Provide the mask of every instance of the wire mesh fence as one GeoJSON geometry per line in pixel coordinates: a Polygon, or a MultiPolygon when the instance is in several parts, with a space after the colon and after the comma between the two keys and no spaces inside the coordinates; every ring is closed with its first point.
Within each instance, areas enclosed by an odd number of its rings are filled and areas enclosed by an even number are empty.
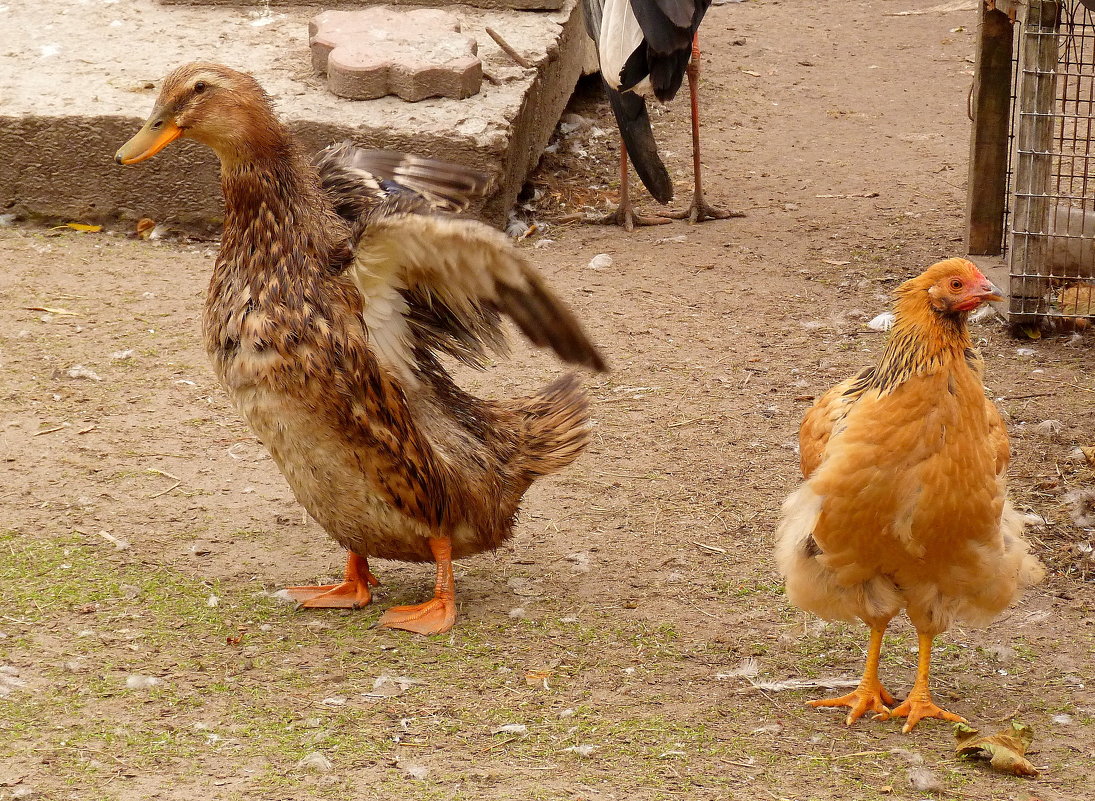
{"type": "Polygon", "coordinates": [[[1019,28],[1013,128],[1013,147],[1009,261],[1012,321],[1020,322],[1053,317],[1084,325],[1095,319],[1095,84],[1095,14],[1080,0],[1030,0],[1019,28]]]}

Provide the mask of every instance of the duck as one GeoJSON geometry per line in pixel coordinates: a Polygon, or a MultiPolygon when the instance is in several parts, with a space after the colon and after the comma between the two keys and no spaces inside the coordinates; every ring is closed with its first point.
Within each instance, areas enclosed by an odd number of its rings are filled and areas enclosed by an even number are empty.
{"type": "Polygon", "coordinates": [[[479,221],[456,215],[488,191],[490,176],[471,168],[408,154],[335,144],[311,160],[274,111],[271,99],[253,76],[223,65],[198,61],[178,67],[165,78],[151,114],[140,130],[115,153],[116,163],[130,166],[152,157],[179,138],[209,146],[219,159],[225,209],[222,236],[202,314],[203,339],[215,373],[234,405],[272,457],[302,507],[348,554],[342,583],[288,587],[283,592],[304,608],[359,608],[369,603],[378,580],[369,567],[369,557],[436,565],[434,595],[423,603],[389,608],[377,625],[427,635],[449,631],[456,619],[454,560],[493,550],[512,538],[521,498],[535,480],[567,467],[587,448],[592,430],[589,399],[573,371],[522,397],[484,401],[460,389],[441,360],[447,357],[479,369],[509,349],[503,321],[507,317],[533,344],[552,350],[563,362],[603,373],[608,365],[575,316],[507,236],[479,221]]]}

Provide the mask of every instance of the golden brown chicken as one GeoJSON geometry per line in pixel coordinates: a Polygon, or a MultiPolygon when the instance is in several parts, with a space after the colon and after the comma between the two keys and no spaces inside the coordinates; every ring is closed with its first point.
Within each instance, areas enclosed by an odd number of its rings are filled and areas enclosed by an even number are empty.
{"type": "Polygon", "coordinates": [[[962,720],[933,704],[928,686],[932,639],[956,621],[983,626],[1015,599],[1021,589],[1041,579],[1042,568],[1021,536],[1022,519],[1005,498],[1009,448],[1006,430],[994,404],[985,395],[982,380],[983,363],[968,334],[967,314],[986,300],[1002,300],[1001,294],[971,262],[949,258],[896,289],[895,322],[881,361],[831,389],[807,413],[800,429],[801,467],[806,481],[785,501],[776,556],[791,602],[826,619],[863,620],[872,630],[864,675],[857,689],[844,697],[812,701],[813,706],[849,706],[848,725],[870,710],[883,717],[906,717],[906,733],[925,717],[962,720]],[[919,664],[915,684],[905,701],[891,711],[894,699],[879,682],[878,665],[883,636],[890,620],[904,608],[919,634],[919,664]]]}
{"type": "Polygon", "coordinates": [[[252,77],[213,63],[183,65],[166,78],[150,119],[115,157],[126,165],[151,157],[179,136],[207,144],[220,157],[225,209],[224,231],[207,297],[203,325],[206,346],[222,384],[312,517],[349,552],[345,581],[339,585],[289,588],[289,595],[308,607],[356,607],[371,601],[368,556],[437,563],[435,596],[424,604],[389,609],[379,623],[425,634],[447,631],[456,619],[451,560],[495,548],[511,536],[519,501],[533,480],[570,464],[587,444],[590,431],[586,398],[571,375],[528,397],[496,402],[477,399],[459,389],[437,359],[440,353],[483,367],[489,349],[506,350],[500,315],[507,314],[535,344],[551,347],[562,359],[603,371],[605,363],[574,318],[504,235],[478,222],[436,215],[437,208],[459,209],[485,185],[485,176],[465,168],[410,156],[335,146],[310,165],[272,110],[267,96],[252,77]]]}

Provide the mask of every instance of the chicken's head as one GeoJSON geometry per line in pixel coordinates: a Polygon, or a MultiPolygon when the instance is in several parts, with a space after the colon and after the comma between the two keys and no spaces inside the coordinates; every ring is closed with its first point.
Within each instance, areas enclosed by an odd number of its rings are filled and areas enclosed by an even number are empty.
{"type": "Polygon", "coordinates": [[[952,258],[934,264],[919,276],[903,284],[899,291],[906,292],[925,292],[932,307],[937,313],[952,315],[971,311],[986,301],[1003,301],[1004,295],[971,261],[960,258],[952,258]]]}

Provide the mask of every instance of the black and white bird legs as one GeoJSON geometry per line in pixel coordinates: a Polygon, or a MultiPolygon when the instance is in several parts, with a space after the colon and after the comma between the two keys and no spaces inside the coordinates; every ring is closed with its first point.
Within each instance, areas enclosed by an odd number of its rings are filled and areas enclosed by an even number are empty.
{"type": "Polygon", "coordinates": [[[706,202],[702,189],[699,109],[698,96],[698,88],[700,53],[698,42],[698,32],[693,36],[692,53],[686,72],[689,87],[691,108],[692,142],[694,174],[694,193],[691,205],[685,210],[669,212],[665,216],[675,219],[687,219],[691,225],[710,219],[725,219],[745,216],[743,212],[716,208],[706,202]]]}
{"type": "Polygon", "coordinates": [[[649,216],[640,214],[635,211],[630,198],[629,183],[629,164],[627,146],[621,137],[620,144],[620,202],[616,209],[601,219],[600,223],[606,225],[618,225],[629,232],[633,231],[636,225],[645,226],[667,224],[673,221],[671,217],[657,215],[649,216]]]}

